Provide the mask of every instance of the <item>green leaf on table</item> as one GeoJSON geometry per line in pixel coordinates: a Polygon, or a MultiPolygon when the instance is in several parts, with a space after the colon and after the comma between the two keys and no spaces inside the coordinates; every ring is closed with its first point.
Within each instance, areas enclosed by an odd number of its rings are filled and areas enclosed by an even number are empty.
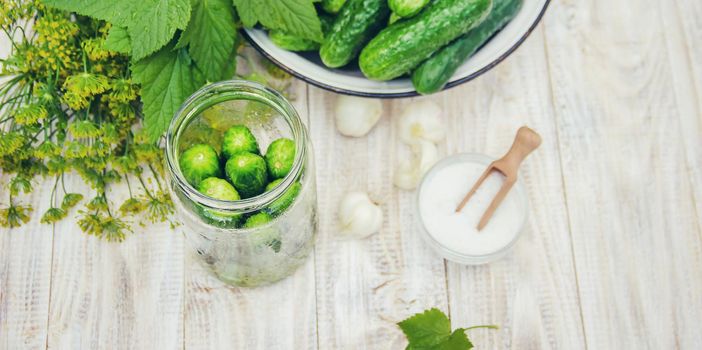
{"type": "Polygon", "coordinates": [[[411,349],[418,349],[437,346],[447,340],[451,335],[451,326],[450,321],[446,315],[438,309],[433,308],[421,313],[417,314],[405,320],[398,323],[398,325],[405,334],[409,342],[411,349]]]}
{"type": "Polygon", "coordinates": [[[185,29],[189,20],[191,8],[189,0],[114,0],[110,1],[100,0],[42,0],[46,5],[107,21],[116,26],[126,27],[132,44],[131,53],[133,59],[137,61],[156,51],[168,43],[174,35],[177,29],[185,29]]]}
{"type": "Polygon", "coordinates": [[[175,113],[188,96],[204,83],[204,78],[193,64],[185,49],[173,49],[173,45],[168,45],[152,55],[138,62],[132,66],[132,73],[134,81],[141,84],[141,97],[143,105],[144,121],[144,126],[151,140],[156,141],[166,129],[175,113]]]}
{"type": "Polygon", "coordinates": [[[192,12],[189,23],[179,40],[177,47],[188,46],[188,52],[208,80],[215,81],[222,79],[227,64],[231,64],[230,59],[232,51],[235,50],[237,35],[235,20],[235,14],[230,0],[192,0],[192,12]]]}
{"type": "Polygon", "coordinates": [[[116,52],[128,54],[131,50],[131,45],[129,36],[126,28],[117,26],[112,26],[110,29],[104,44],[105,49],[116,52]]]}
{"type": "Polygon", "coordinates": [[[468,338],[465,333],[464,329],[460,328],[454,331],[446,340],[434,349],[441,350],[468,350],[473,348],[473,345],[468,338]]]}
{"type": "Polygon", "coordinates": [[[233,0],[240,18],[246,27],[252,27],[258,22],[269,29],[279,29],[291,34],[319,42],[321,42],[323,38],[320,21],[318,17],[312,0],[233,0]]]}

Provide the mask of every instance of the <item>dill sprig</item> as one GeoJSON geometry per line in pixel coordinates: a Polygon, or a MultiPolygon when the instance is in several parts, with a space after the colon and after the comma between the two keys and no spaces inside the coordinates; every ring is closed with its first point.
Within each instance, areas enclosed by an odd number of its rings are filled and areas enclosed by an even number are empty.
{"type": "Polygon", "coordinates": [[[84,232],[112,241],[122,241],[134,223],[169,221],[173,210],[172,202],[163,186],[163,153],[157,144],[152,143],[139,131],[140,119],[139,86],[130,80],[129,57],[106,49],[104,45],[110,25],[105,22],[46,7],[35,1],[0,0],[0,29],[12,42],[12,55],[0,61],[0,171],[10,177],[7,194],[0,202],[0,226],[16,227],[31,220],[32,206],[21,202],[19,196],[32,192],[32,180],[39,176],[51,177],[54,184],[48,200],[52,203],[48,210],[41,214],[41,223],[52,224],[66,217],[83,201],[83,206],[77,210],[77,224],[84,232]],[[85,201],[82,194],[71,192],[65,185],[65,175],[78,174],[92,189],[92,197],[85,201]],[[110,199],[112,185],[123,181],[127,183],[130,196],[126,202],[115,205],[110,199]]]}

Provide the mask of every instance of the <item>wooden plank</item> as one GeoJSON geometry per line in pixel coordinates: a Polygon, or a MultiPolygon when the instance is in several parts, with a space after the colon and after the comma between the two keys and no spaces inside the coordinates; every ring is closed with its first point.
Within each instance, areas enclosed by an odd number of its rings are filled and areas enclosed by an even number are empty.
{"type": "MultiPolygon", "coordinates": [[[[272,285],[258,288],[238,288],[230,287],[213,277],[195,262],[196,257],[186,254],[185,347],[191,349],[317,349],[316,330],[314,260],[312,256],[294,275],[272,285]]],[[[303,119],[307,120],[307,103],[306,84],[297,81],[293,89],[296,96],[294,104],[303,119]]]]}
{"type": "MultiPolygon", "coordinates": [[[[70,217],[57,224],[54,245],[54,260],[51,278],[52,285],[48,343],[48,348],[93,349],[166,349],[183,348],[183,238],[175,234],[168,223],[149,224],[145,227],[134,225],[135,234],[130,234],[123,243],[112,243],[84,234],[77,225],[74,218],[70,217]]],[[[66,184],[72,191],[83,192],[88,201],[94,195],[76,174],[72,174],[66,184]]],[[[118,207],[128,197],[126,184],[118,184],[111,189],[115,203],[118,207]]]]}
{"type": "Polygon", "coordinates": [[[540,26],[516,53],[493,70],[472,82],[440,94],[446,102],[449,124],[448,153],[477,152],[499,157],[509,149],[517,129],[527,124],[542,135],[543,143],[524,163],[520,172],[520,179],[526,187],[530,203],[529,219],[522,236],[514,251],[504,258],[488,265],[470,267],[452,263],[448,263],[448,281],[451,316],[454,327],[465,327],[481,324],[499,324],[502,330],[473,330],[469,335],[476,346],[488,349],[504,348],[525,349],[580,349],[585,347],[569,230],[553,110],[551,100],[542,31],[540,26]]]}
{"type": "MultiPolygon", "coordinates": [[[[22,195],[17,201],[23,205],[31,204],[34,210],[30,222],[18,228],[0,228],[0,349],[38,349],[45,348],[47,336],[47,319],[49,310],[50,280],[52,256],[52,226],[39,223],[40,216],[50,207],[50,202],[46,196],[51,190],[53,183],[40,178],[33,182],[34,189],[31,195],[22,195]]],[[[10,177],[5,175],[0,179],[3,187],[0,202],[3,207],[7,205],[7,194],[5,186],[10,177]]]]}
{"type": "Polygon", "coordinates": [[[339,135],[334,124],[334,107],[336,95],[310,86],[310,112],[313,119],[312,131],[317,157],[320,232],[316,252],[318,333],[320,349],[389,349],[402,348],[407,343],[395,323],[417,312],[435,306],[447,312],[446,280],[443,261],[427,248],[414,226],[414,193],[399,190],[392,185],[392,175],[399,156],[408,147],[399,141],[393,116],[398,114],[406,100],[384,101],[384,116],[368,136],[361,138],[350,138],[339,135]],[[345,240],[340,237],[336,216],[338,203],[346,191],[366,191],[372,199],[380,204],[385,216],[382,231],[364,240],[345,240]]]}
{"type": "Polygon", "coordinates": [[[682,139],[684,143],[687,162],[687,171],[690,175],[693,184],[692,189],[696,205],[698,222],[702,220],[702,146],[702,93],[702,48],[699,43],[702,39],[702,1],[677,0],[676,6],[668,4],[659,4],[659,11],[666,33],[665,37],[671,70],[676,101],[679,111],[678,115],[681,125],[682,139]]]}
{"type": "Polygon", "coordinates": [[[702,317],[702,241],[691,195],[691,179],[686,170],[684,145],[681,139],[680,107],[676,101],[670,64],[665,48],[667,29],[658,16],[659,3],[650,0],[632,1],[615,0],[606,2],[565,1],[551,8],[546,18],[547,51],[556,111],[566,193],[587,343],[588,348],[702,348],[702,335],[696,325],[702,317]]]}

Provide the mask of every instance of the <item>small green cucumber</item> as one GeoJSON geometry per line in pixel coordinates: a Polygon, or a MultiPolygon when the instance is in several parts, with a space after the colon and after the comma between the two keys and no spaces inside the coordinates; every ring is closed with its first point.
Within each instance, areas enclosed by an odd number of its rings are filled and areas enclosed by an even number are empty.
{"type": "Polygon", "coordinates": [[[367,78],[374,80],[390,80],[407,73],[429,57],[437,50],[478,25],[485,19],[492,7],[492,0],[438,0],[433,2],[417,15],[408,19],[396,23],[384,29],[363,48],[359,60],[359,65],[361,70],[367,78]]]}
{"type": "Polygon", "coordinates": [[[428,4],[430,0],[388,0],[389,6],[393,13],[400,17],[405,18],[412,17],[418,13],[428,4]]]}
{"type": "Polygon", "coordinates": [[[332,68],[337,68],[345,65],[355,58],[364,45],[386,24],[390,12],[387,4],[387,0],[347,0],[347,3],[343,6],[336,19],[330,31],[320,49],[319,53],[322,60],[325,65],[332,68]]]}
{"type": "Polygon", "coordinates": [[[412,74],[412,81],[415,88],[420,94],[429,94],[439,91],[443,88],[459,67],[496,33],[515,17],[522,5],[522,0],[494,0],[493,9],[484,22],[474,29],[438,51],[420,65],[412,74]]]}

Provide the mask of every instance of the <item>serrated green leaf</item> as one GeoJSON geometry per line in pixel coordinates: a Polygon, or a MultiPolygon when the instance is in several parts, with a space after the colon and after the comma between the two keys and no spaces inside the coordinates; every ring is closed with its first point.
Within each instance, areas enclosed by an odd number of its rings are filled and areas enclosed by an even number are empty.
{"type": "Polygon", "coordinates": [[[426,347],[432,347],[437,346],[443,342],[451,336],[451,328],[450,321],[444,313],[436,308],[433,308],[422,313],[417,314],[405,320],[398,323],[398,325],[405,334],[412,349],[420,349],[426,347]]]}
{"type": "Polygon", "coordinates": [[[473,345],[465,334],[464,329],[459,328],[454,331],[445,341],[435,348],[437,350],[468,350],[473,348],[473,345]]]}
{"type": "Polygon", "coordinates": [[[224,71],[232,52],[235,48],[235,44],[237,36],[234,11],[230,0],[192,0],[192,12],[189,24],[181,36],[176,47],[183,47],[187,45],[189,53],[208,80],[215,81],[222,79],[224,71]]]}
{"type": "Polygon", "coordinates": [[[236,7],[237,13],[243,24],[247,27],[251,27],[255,26],[258,21],[258,17],[256,9],[261,6],[264,6],[264,0],[233,0],[233,2],[236,7]]]}
{"type": "Polygon", "coordinates": [[[310,0],[233,0],[236,6],[237,12],[245,26],[252,27],[258,22],[269,29],[279,29],[291,34],[319,42],[323,40],[321,25],[314,6],[314,1],[310,0]]]}
{"type": "Polygon", "coordinates": [[[130,22],[130,17],[134,9],[135,0],[120,0],[106,1],[84,0],[41,0],[42,3],[48,6],[68,11],[75,12],[79,14],[110,22],[114,25],[125,26],[130,22]]]}
{"type": "Polygon", "coordinates": [[[161,48],[171,40],[177,29],[185,29],[189,20],[191,9],[190,0],[134,0],[136,3],[133,21],[130,22],[127,26],[130,38],[132,38],[132,50],[131,55],[133,59],[137,61],[147,56],[161,48]]]}
{"type": "Polygon", "coordinates": [[[110,1],[82,0],[42,0],[46,5],[107,21],[114,25],[127,28],[128,33],[132,43],[131,52],[132,58],[137,61],[156,51],[165,45],[171,40],[177,29],[185,29],[189,20],[191,8],[189,0],[114,0],[110,1]]]}
{"type": "Polygon", "coordinates": [[[112,51],[126,54],[130,52],[131,46],[130,39],[126,28],[117,26],[112,26],[104,43],[105,49],[112,51]]]}
{"type": "Polygon", "coordinates": [[[204,83],[204,76],[192,65],[192,61],[184,49],[173,50],[173,45],[168,45],[152,55],[138,62],[132,66],[133,81],[141,84],[141,97],[143,105],[144,121],[144,126],[151,140],[156,141],[166,129],[172,118],[185,99],[204,83]]]}

